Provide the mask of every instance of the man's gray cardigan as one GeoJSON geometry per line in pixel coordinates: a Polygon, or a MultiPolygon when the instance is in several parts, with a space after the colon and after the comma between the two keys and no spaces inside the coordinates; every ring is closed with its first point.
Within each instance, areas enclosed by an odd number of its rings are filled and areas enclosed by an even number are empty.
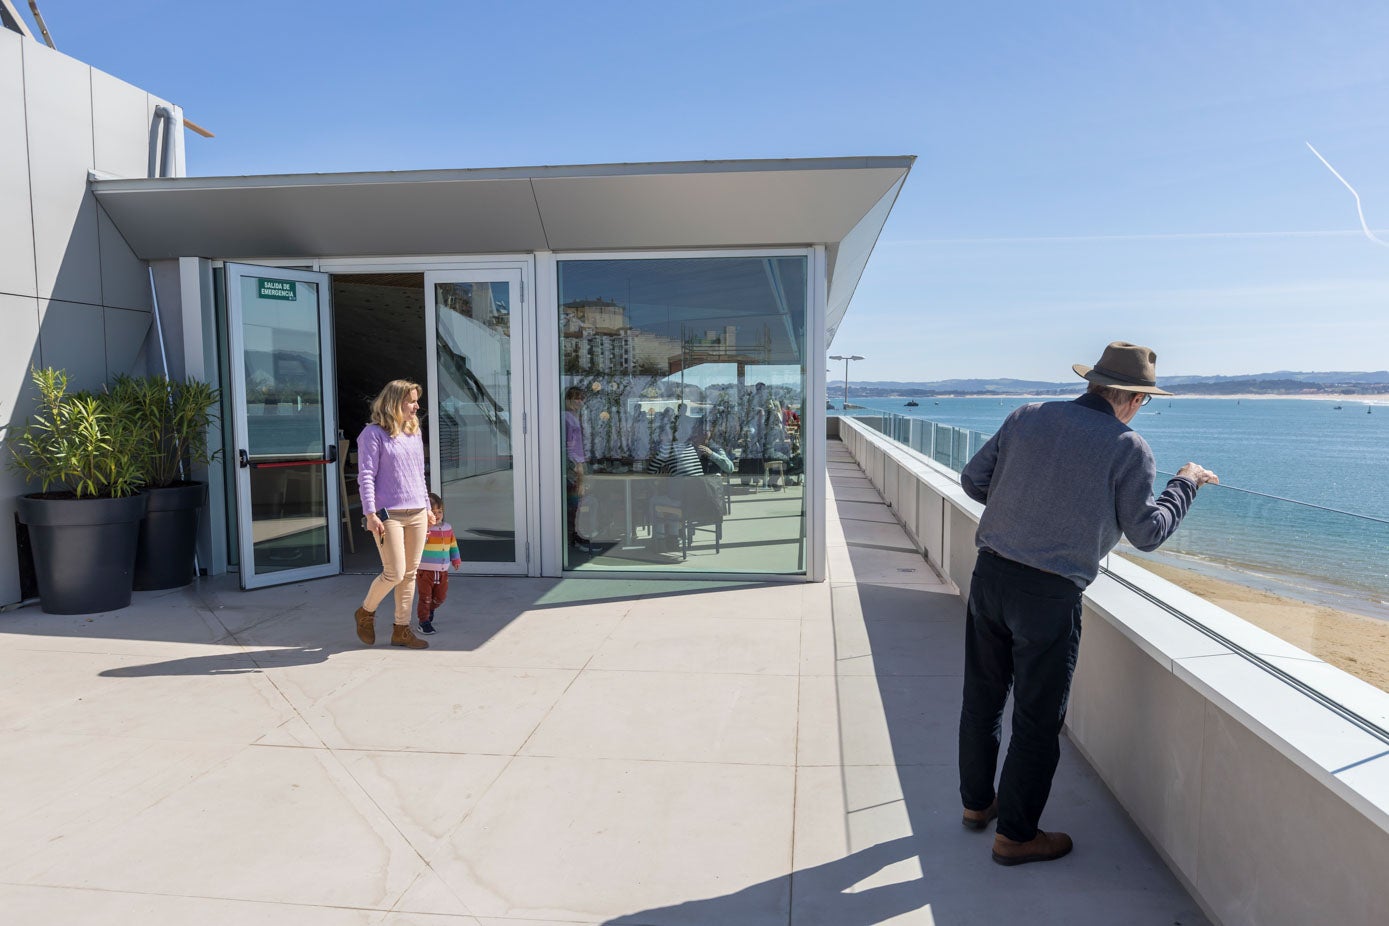
{"type": "Polygon", "coordinates": [[[1112,406],[1099,395],[1086,394],[1073,401],[1028,404],[1016,410],[968,463],[960,476],[965,493],[986,506],[976,536],[976,545],[1013,561],[1069,578],[1083,589],[1095,579],[1101,561],[1124,535],[1138,549],[1149,552],[1161,545],[1177,528],[1198,491],[1195,482],[1182,476],[1171,479],[1159,498],[1152,497],[1157,465],[1144,439],[1117,419],[1112,406]]]}

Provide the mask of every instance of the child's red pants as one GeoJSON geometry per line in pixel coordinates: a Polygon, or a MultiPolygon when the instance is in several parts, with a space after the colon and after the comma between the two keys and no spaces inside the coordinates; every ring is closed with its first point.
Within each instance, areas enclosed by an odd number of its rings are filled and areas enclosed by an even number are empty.
{"type": "Polygon", "coordinates": [[[417,603],[417,615],[421,621],[430,620],[434,610],[443,604],[446,598],[448,589],[448,572],[421,569],[417,571],[416,583],[417,603]]]}

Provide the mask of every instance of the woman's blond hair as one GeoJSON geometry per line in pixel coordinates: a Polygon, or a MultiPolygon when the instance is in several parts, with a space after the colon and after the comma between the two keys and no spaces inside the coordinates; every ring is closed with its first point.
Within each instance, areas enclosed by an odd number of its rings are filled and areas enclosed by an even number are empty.
{"type": "Polygon", "coordinates": [[[370,421],[382,428],[393,438],[402,433],[413,435],[419,431],[418,419],[414,416],[406,417],[402,408],[412,392],[422,394],[422,389],[418,384],[404,379],[390,381],[372,401],[370,421]]]}

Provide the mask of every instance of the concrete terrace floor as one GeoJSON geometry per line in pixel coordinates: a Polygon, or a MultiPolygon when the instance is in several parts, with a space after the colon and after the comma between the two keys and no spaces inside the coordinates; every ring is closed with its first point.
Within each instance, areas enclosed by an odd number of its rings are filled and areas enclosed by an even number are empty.
{"type": "Polygon", "coordinates": [[[1044,824],[1072,832],[1078,849],[1063,861],[1005,870],[989,860],[990,836],[961,828],[954,768],[963,621],[961,602],[918,555],[843,447],[831,441],[830,582],[817,585],[644,580],[457,580],[428,652],[357,645],[350,616],[368,581],[356,575],[245,594],[220,578],[172,593],[140,594],[128,610],[86,618],[51,617],[31,608],[0,617],[0,906],[5,924],[187,923],[322,926],[637,924],[990,924],[1022,916],[1032,924],[1200,924],[1206,919],[1068,743],[1044,824]]]}

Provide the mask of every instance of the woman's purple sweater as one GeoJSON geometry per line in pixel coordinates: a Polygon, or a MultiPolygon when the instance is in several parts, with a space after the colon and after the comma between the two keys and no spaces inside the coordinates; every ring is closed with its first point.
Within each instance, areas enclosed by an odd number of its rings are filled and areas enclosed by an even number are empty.
{"type": "Polygon", "coordinates": [[[373,512],[383,509],[413,509],[430,507],[426,485],[422,436],[418,432],[413,435],[402,433],[392,439],[379,425],[368,424],[358,438],[358,468],[357,479],[363,512],[373,512]]]}

